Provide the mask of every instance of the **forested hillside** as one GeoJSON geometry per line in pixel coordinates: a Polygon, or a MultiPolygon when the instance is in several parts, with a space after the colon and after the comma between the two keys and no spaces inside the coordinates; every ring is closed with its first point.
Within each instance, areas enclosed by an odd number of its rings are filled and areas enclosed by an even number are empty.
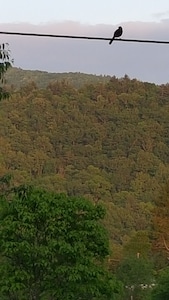
{"type": "Polygon", "coordinates": [[[169,170],[169,153],[168,149],[169,141],[169,85],[157,86],[153,84],[141,82],[135,79],[131,80],[126,76],[120,79],[115,78],[93,77],[67,74],[67,78],[59,79],[53,76],[52,81],[46,79],[41,82],[40,74],[36,72],[30,76],[30,80],[17,78],[18,70],[12,70],[13,74],[8,83],[13,84],[11,91],[11,97],[7,100],[0,101],[0,176],[11,173],[13,178],[13,184],[17,185],[27,182],[32,182],[36,185],[58,192],[66,192],[69,196],[81,195],[96,202],[103,202],[107,209],[107,215],[105,223],[109,233],[112,247],[112,257],[118,260],[122,255],[122,248],[137,231],[147,234],[150,239],[151,219],[154,202],[168,178],[169,170]],[[14,87],[18,79],[17,89],[14,87]]]}
{"type": "Polygon", "coordinates": [[[101,76],[103,75],[98,76],[90,74],[84,74],[79,72],[75,73],[50,73],[43,71],[38,71],[25,70],[18,68],[10,68],[7,73],[6,76],[7,81],[9,85],[13,85],[16,88],[20,87],[29,83],[33,81],[39,88],[46,88],[46,87],[49,83],[49,82],[57,80],[65,80],[72,84],[74,87],[78,88],[86,83],[107,82],[110,78],[110,76],[101,76]]]}

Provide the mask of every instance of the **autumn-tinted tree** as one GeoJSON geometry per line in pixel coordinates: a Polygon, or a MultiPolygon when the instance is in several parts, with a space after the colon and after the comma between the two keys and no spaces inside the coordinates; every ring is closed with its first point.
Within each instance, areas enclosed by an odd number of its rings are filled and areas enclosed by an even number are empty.
{"type": "Polygon", "coordinates": [[[77,299],[118,299],[118,294],[122,287],[116,279],[112,277],[104,265],[104,260],[109,253],[108,240],[107,234],[104,228],[100,223],[100,219],[104,218],[104,210],[102,206],[98,205],[94,205],[89,201],[83,198],[69,197],[63,194],[59,194],[51,193],[30,187],[22,186],[10,192],[14,194],[12,201],[8,201],[3,197],[1,197],[0,232],[0,238],[1,242],[0,247],[1,260],[0,271],[0,291],[1,299],[27,299],[25,300],[42,299],[70,300],[77,299]]]}
{"type": "Polygon", "coordinates": [[[167,183],[160,191],[160,192],[155,199],[155,203],[156,205],[153,212],[153,223],[155,232],[158,239],[159,245],[160,248],[161,246],[161,250],[163,249],[168,252],[169,252],[169,233],[168,235],[169,229],[169,183],[167,183]]]}

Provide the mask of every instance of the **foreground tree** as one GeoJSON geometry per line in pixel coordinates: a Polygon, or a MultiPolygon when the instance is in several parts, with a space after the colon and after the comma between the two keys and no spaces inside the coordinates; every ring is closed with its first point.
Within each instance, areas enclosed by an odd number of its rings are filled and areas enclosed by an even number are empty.
{"type": "Polygon", "coordinates": [[[118,299],[118,293],[120,292],[121,286],[109,273],[104,266],[104,259],[109,254],[107,233],[98,220],[104,218],[104,209],[99,205],[95,206],[89,201],[82,198],[70,198],[63,194],[55,194],[29,187],[22,186],[14,190],[13,201],[6,201],[5,196],[1,196],[0,224],[0,238],[1,242],[0,249],[1,258],[0,273],[0,293],[1,299],[54,299],[58,300],[85,299],[118,299]]]}

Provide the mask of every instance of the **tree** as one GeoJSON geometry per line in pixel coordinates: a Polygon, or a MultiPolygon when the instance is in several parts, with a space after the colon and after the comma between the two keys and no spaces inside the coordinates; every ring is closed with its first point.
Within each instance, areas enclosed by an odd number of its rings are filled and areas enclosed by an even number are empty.
{"type": "Polygon", "coordinates": [[[157,279],[157,283],[154,290],[152,294],[152,300],[168,300],[169,298],[169,268],[164,269],[159,275],[159,278],[157,279]]]}
{"type": "Polygon", "coordinates": [[[57,194],[26,186],[21,186],[13,191],[13,196],[12,201],[6,201],[5,196],[1,197],[0,224],[0,238],[1,242],[0,249],[1,260],[0,271],[0,293],[1,299],[37,299],[55,299],[59,300],[84,299],[118,299],[118,294],[121,289],[120,283],[114,278],[110,274],[104,265],[104,260],[109,253],[108,242],[108,238],[105,230],[99,221],[104,217],[104,210],[102,206],[98,205],[94,205],[88,200],[82,198],[70,197],[63,194],[57,194]]]}
{"type": "Polygon", "coordinates": [[[150,253],[151,246],[147,231],[140,230],[140,231],[135,232],[131,237],[129,241],[124,245],[124,250],[125,256],[129,257],[136,256],[136,255],[143,258],[150,258],[151,252],[150,253]]]}
{"type": "Polygon", "coordinates": [[[118,277],[123,283],[126,289],[125,288],[125,293],[126,299],[148,300],[150,299],[152,283],[153,283],[153,272],[151,260],[140,257],[140,258],[136,256],[134,257],[129,257],[124,259],[119,266],[118,271],[117,270],[118,277]]]}
{"type": "Polygon", "coordinates": [[[162,189],[159,194],[155,199],[155,207],[153,211],[153,219],[152,217],[153,225],[154,244],[154,248],[159,251],[166,257],[166,261],[167,263],[169,252],[169,181],[162,189]]]}
{"type": "MultiPolygon", "coordinates": [[[[12,66],[13,60],[10,59],[10,51],[7,43],[2,43],[4,44],[0,44],[0,81],[2,85],[4,82],[4,75],[8,69],[8,68],[12,66]]],[[[9,93],[5,91],[3,87],[0,87],[0,100],[4,99],[2,98],[7,98],[9,95],[9,93]]]]}

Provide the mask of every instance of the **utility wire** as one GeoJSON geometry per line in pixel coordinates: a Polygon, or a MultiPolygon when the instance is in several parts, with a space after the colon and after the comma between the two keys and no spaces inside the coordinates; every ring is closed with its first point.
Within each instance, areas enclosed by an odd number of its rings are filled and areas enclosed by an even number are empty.
{"type": "MultiPolygon", "coordinates": [[[[112,37],[111,38],[101,37],[84,36],[66,35],[60,35],[48,34],[34,33],[30,33],[12,32],[0,32],[0,34],[9,35],[27,36],[42,37],[60,38],[77,39],[94,40],[99,40],[110,41],[112,37]]],[[[169,44],[169,41],[150,40],[130,39],[125,39],[121,38],[119,39],[115,38],[114,41],[127,42],[145,43],[162,44],[169,44]]]]}

